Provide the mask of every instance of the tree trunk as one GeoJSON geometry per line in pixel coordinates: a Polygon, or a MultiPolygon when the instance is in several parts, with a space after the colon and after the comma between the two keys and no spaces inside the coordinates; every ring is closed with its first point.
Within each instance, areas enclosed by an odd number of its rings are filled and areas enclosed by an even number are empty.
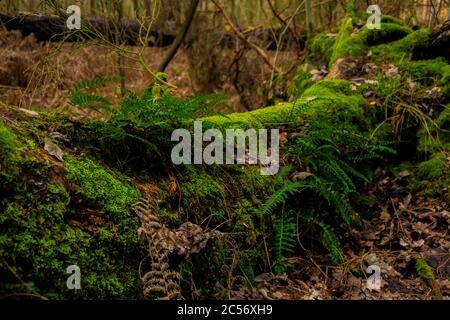
{"type": "Polygon", "coordinates": [[[146,13],[147,16],[150,15],[151,11],[151,0],[146,0],[144,1],[146,13]]]}
{"type": "Polygon", "coordinates": [[[176,54],[184,39],[189,29],[195,15],[199,2],[199,0],[192,0],[187,14],[186,19],[180,31],[174,41],[171,48],[162,62],[158,68],[158,72],[164,72],[167,67],[176,54]]]}
{"type": "Polygon", "coordinates": [[[312,20],[312,0],[306,0],[305,3],[306,21],[306,26],[308,36],[312,31],[313,29],[312,20]]]}

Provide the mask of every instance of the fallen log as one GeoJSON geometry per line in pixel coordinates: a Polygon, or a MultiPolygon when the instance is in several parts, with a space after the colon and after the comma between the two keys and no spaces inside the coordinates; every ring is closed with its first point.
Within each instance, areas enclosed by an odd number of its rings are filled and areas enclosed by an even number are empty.
{"type": "MultiPolygon", "coordinates": [[[[145,28],[142,28],[139,22],[135,20],[124,20],[116,27],[113,20],[98,17],[85,19],[82,22],[82,30],[69,30],[66,25],[66,20],[56,16],[34,16],[36,15],[14,17],[0,14],[0,22],[8,31],[13,30],[19,30],[25,36],[33,33],[39,42],[44,42],[59,41],[63,40],[71,42],[83,41],[103,37],[109,41],[116,42],[116,30],[120,30],[120,35],[121,43],[128,45],[140,45],[139,36],[140,33],[144,37],[145,28]]],[[[170,45],[174,39],[174,35],[164,33],[156,24],[152,24],[147,46],[160,46],[162,47],[170,45]]]]}
{"type": "MultiPolygon", "coordinates": [[[[13,30],[18,30],[25,36],[33,33],[38,41],[43,42],[57,42],[63,40],[70,42],[84,41],[90,39],[98,39],[100,35],[112,42],[116,42],[116,38],[115,33],[116,29],[112,20],[97,17],[84,19],[82,22],[82,31],[76,32],[67,29],[66,22],[63,18],[55,16],[40,16],[36,15],[20,16],[16,17],[0,14],[0,24],[4,26],[8,31],[13,30]]],[[[302,36],[295,40],[289,33],[282,38],[282,41],[277,45],[277,40],[283,32],[283,28],[267,29],[259,27],[252,30],[246,31],[242,27],[240,30],[246,38],[256,42],[261,46],[269,51],[276,50],[278,45],[280,50],[284,50],[294,43],[299,41],[301,42],[296,44],[303,48],[306,41],[306,36],[302,36]]],[[[140,23],[136,20],[123,20],[117,29],[121,32],[120,36],[124,44],[133,46],[136,45],[140,46],[139,37],[139,32],[143,32],[140,27],[140,23]]],[[[147,45],[163,47],[170,46],[173,42],[176,35],[164,32],[157,24],[153,24],[147,45]]],[[[220,45],[225,48],[235,48],[237,39],[233,32],[224,32],[221,38],[220,45]]],[[[192,40],[187,40],[186,45],[189,46],[192,40]]]]}

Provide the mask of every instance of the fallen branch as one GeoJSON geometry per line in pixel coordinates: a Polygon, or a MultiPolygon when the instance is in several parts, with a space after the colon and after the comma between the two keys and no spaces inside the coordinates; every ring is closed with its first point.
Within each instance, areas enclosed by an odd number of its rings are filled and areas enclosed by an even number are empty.
{"type": "Polygon", "coordinates": [[[11,266],[9,266],[9,265],[3,257],[1,261],[1,262],[14,276],[21,284],[22,285],[30,291],[32,293],[15,293],[11,295],[23,295],[34,296],[39,298],[42,300],[47,300],[49,299],[41,295],[35,291],[31,288],[30,288],[28,284],[24,282],[20,276],[13,270],[11,266]]]}

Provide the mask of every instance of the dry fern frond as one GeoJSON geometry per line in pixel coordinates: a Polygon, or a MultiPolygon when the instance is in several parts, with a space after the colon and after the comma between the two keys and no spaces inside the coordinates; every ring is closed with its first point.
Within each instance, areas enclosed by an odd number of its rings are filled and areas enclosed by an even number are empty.
{"type": "Polygon", "coordinates": [[[146,272],[143,276],[140,275],[143,288],[143,294],[145,298],[154,299],[182,299],[179,283],[180,279],[180,274],[170,269],[169,260],[169,255],[173,252],[181,256],[187,257],[191,254],[200,252],[207,245],[208,241],[212,238],[220,237],[222,235],[219,231],[203,232],[201,227],[189,222],[184,223],[175,231],[164,227],[154,212],[154,208],[148,199],[141,199],[137,204],[133,206],[133,210],[140,219],[141,225],[137,232],[141,242],[147,244],[150,258],[150,270],[146,272]]]}

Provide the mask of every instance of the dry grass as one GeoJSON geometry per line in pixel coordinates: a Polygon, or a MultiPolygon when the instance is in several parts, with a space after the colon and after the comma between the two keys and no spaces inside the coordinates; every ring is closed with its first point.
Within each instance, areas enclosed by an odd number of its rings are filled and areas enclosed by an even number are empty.
{"type": "MultiPolygon", "coordinates": [[[[24,39],[19,32],[0,32],[0,56],[0,104],[15,105],[29,109],[43,109],[67,111],[74,115],[94,115],[91,111],[76,110],[68,104],[69,87],[80,81],[100,76],[112,76],[119,75],[119,61],[116,53],[103,47],[70,43],[52,43],[38,44],[32,34],[24,39]]],[[[184,97],[198,92],[209,93],[213,92],[226,94],[229,98],[228,102],[235,111],[243,111],[249,108],[257,108],[267,105],[262,87],[270,78],[271,72],[251,50],[220,49],[211,51],[207,56],[204,52],[209,48],[181,49],[167,69],[170,82],[178,88],[173,91],[177,96],[184,97]],[[236,57],[241,58],[236,65],[236,57]]],[[[151,79],[137,62],[124,60],[121,66],[124,71],[126,82],[126,88],[140,93],[151,79]]],[[[150,47],[145,49],[144,58],[150,69],[155,70],[163,59],[167,48],[150,47]]],[[[97,92],[115,104],[120,94],[119,85],[110,84],[97,92]]],[[[295,62],[295,54],[291,52],[281,52],[278,57],[278,66],[286,69],[295,62]]],[[[271,59],[275,55],[274,51],[270,53],[271,59]]]]}

